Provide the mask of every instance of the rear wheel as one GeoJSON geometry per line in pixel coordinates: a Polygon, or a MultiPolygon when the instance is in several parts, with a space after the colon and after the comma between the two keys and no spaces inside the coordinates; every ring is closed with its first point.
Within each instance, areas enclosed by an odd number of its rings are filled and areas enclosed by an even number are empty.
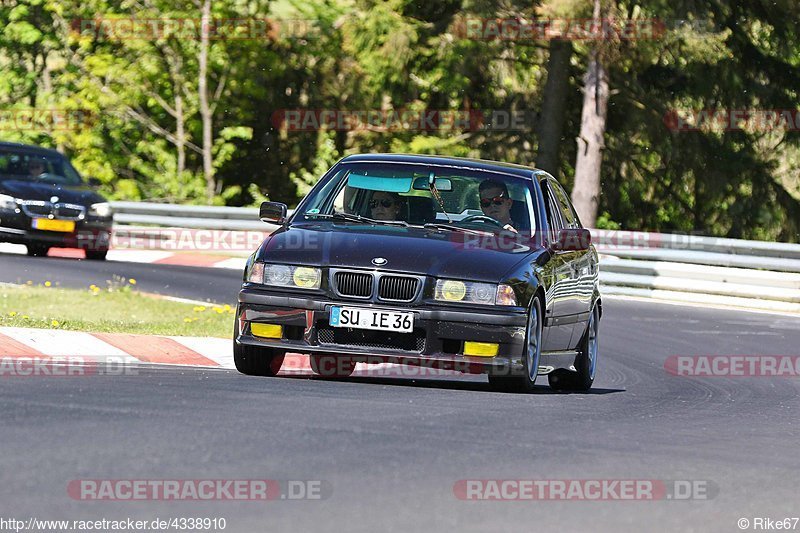
{"type": "Polygon", "coordinates": [[[240,373],[253,376],[275,377],[280,370],[284,360],[285,353],[272,348],[260,347],[241,344],[237,343],[235,339],[238,337],[238,319],[235,327],[233,352],[235,367],[240,373]]]}
{"type": "Polygon", "coordinates": [[[46,256],[49,251],[50,247],[46,245],[40,244],[27,244],[27,256],[38,257],[46,256]]]}
{"type": "Polygon", "coordinates": [[[318,375],[324,377],[349,377],[354,371],[356,366],[356,362],[350,359],[328,355],[310,355],[310,364],[313,372],[318,375]]]}
{"type": "Polygon", "coordinates": [[[557,370],[548,375],[549,383],[552,389],[562,391],[588,391],[591,387],[595,377],[599,344],[599,311],[596,305],[591,314],[587,328],[581,343],[580,354],[575,358],[575,372],[564,369],[557,370]]]}
{"type": "Polygon", "coordinates": [[[527,329],[526,340],[527,349],[523,359],[524,367],[522,375],[507,375],[489,374],[489,383],[493,390],[511,392],[532,392],[537,377],[541,352],[542,321],[541,302],[540,298],[534,298],[531,307],[527,329]]]}

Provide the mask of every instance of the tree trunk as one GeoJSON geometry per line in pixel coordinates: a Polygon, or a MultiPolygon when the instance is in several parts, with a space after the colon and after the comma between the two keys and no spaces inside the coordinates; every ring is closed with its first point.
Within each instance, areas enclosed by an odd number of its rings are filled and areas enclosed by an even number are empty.
{"type": "Polygon", "coordinates": [[[182,180],[182,176],[185,169],[185,145],[186,141],[185,126],[185,120],[183,108],[183,100],[181,95],[177,94],[175,98],[176,124],[176,132],[177,164],[177,175],[179,180],[182,180]]]}
{"type": "Polygon", "coordinates": [[[559,152],[565,117],[566,97],[568,89],[570,60],[573,50],[571,41],[554,39],[550,41],[546,84],[544,90],[542,110],[538,127],[538,147],[536,159],[536,166],[558,178],[560,164],[559,152]]]}
{"type": "MultiPolygon", "coordinates": [[[[608,74],[604,66],[601,52],[602,42],[598,42],[590,54],[590,60],[584,79],[584,97],[580,133],[577,140],[578,150],[575,171],[575,181],[572,193],[572,199],[577,212],[584,226],[593,228],[596,222],[599,201],[601,169],[609,94],[609,85],[608,74]]],[[[600,0],[594,0],[594,19],[602,18],[600,0]]]]}
{"type": "Polygon", "coordinates": [[[216,190],[212,160],[212,113],[209,101],[207,83],[207,73],[209,46],[209,38],[208,31],[210,19],[211,0],[204,0],[202,9],[201,26],[201,39],[199,55],[199,72],[198,85],[200,112],[202,123],[202,150],[203,170],[206,183],[206,190],[208,201],[212,200],[216,190]]]}

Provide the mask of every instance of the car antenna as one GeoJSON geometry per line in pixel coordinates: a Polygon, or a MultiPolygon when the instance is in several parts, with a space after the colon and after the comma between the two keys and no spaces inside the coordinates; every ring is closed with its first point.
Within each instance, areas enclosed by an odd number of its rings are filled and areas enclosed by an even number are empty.
{"type": "Polygon", "coordinates": [[[449,215],[445,210],[444,203],[438,190],[435,184],[435,175],[433,171],[430,171],[428,179],[428,183],[429,189],[437,201],[443,213],[447,219],[448,223],[452,224],[452,220],[449,215]]]}

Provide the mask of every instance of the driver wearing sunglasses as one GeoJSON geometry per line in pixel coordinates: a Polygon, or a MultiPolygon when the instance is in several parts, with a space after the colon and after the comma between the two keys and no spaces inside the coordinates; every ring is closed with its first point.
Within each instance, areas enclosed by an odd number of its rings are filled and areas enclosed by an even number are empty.
{"type": "Polygon", "coordinates": [[[369,203],[371,218],[378,220],[400,220],[400,215],[403,202],[399,195],[396,193],[381,191],[377,191],[373,194],[369,203]]]}
{"type": "Polygon", "coordinates": [[[481,209],[485,215],[496,220],[504,225],[504,229],[516,232],[515,225],[511,218],[511,208],[513,204],[513,200],[511,199],[506,186],[503,182],[489,179],[482,182],[479,187],[480,203],[481,209]]]}

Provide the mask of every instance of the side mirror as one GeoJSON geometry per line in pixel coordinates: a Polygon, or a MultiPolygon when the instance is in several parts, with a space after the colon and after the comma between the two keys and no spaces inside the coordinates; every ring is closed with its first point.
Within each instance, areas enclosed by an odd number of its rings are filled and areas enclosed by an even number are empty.
{"type": "Polygon", "coordinates": [[[87,180],[88,185],[95,188],[100,187],[102,184],[101,180],[98,179],[93,177],[89,177],[87,180]]]}
{"type": "Polygon", "coordinates": [[[286,222],[288,209],[286,204],[278,202],[263,202],[260,207],[259,214],[260,219],[262,222],[282,225],[286,222]]]}
{"type": "Polygon", "coordinates": [[[591,244],[591,234],[589,230],[584,228],[570,228],[560,230],[557,241],[551,244],[551,248],[556,251],[584,251],[589,249],[591,244]]]}

